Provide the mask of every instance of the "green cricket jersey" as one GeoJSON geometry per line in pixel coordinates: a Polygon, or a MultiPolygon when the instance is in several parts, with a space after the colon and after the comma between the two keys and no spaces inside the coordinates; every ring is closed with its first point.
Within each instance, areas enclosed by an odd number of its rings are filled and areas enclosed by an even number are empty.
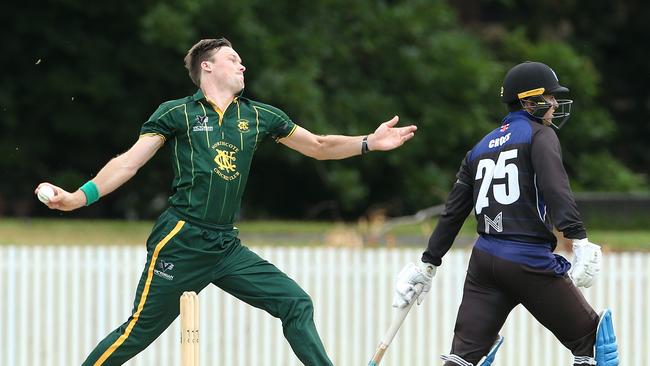
{"type": "Polygon", "coordinates": [[[172,185],[172,195],[169,199],[170,205],[181,213],[195,220],[217,225],[232,225],[237,218],[253,155],[262,140],[268,136],[278,139],[291,135],[297,127],[280,109],[239,96],[223,111],[205,97],[200,89],[194,95],[161,104],[141,129],[141,135],[154,134],[161,135],[170,146],[174,179],[172,185]]]}

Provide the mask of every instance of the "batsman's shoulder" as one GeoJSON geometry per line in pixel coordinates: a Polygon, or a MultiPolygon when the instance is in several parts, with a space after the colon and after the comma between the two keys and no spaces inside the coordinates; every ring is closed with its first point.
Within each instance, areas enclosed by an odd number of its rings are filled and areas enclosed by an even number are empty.
{"type": "Polygon", "coordinates": [[[539,123],[532,123],[530,124],[532,131],[532,136],[531,140],[533,143],[538,142],[543,142],[548,143],[559,144],[559,140],[556,131],[552,127],[543,125],[539,123]]]}

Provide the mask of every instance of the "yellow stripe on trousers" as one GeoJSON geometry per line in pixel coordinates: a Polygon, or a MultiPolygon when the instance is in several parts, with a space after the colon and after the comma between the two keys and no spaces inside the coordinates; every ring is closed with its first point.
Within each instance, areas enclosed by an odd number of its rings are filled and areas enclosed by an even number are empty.
{"type": "Polygon", "coordinates": [[[141,295],[137,310],[134,314],[125,331],[102,355],[94,364],[94,366],[101,366],[111,355],[119,347],[125,342],[137,322],[146,302],[153,275],[153,272],[158,255],[161,250],[169,241],[174,236],[178,233],[185,223],[184,221],[179,221],[171,232],[161,241],[155,247],[147,273],[144,289],[141,295]]]}

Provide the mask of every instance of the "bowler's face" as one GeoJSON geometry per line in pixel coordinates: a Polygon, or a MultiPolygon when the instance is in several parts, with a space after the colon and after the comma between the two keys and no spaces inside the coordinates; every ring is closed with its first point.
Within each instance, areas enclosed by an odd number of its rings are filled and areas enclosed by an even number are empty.
{"type": "Polygon", "coordinates": [[[215,52],[213,54],[210,60],[204,62],[211,62],[213,65],[213,77],[219,86],[230,89],[234,93],[240,92],[244,87],[244,72],[246,68],[243,65],[241,59],[235,50],[230,47],[221,47],[215,52]]]}

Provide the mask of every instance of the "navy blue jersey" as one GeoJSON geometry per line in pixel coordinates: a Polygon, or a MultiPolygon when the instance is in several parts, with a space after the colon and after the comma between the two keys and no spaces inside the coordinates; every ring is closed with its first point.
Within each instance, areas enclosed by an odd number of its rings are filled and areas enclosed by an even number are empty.
{"type": "Polygon", "coordinates": [[[529,245],[537,245],[553,250],[556,245],[556,239],[552,231],[553,225],[568,238],[576,239],[585,238],[586,233],[575,203],[566,172],[562,163],[560,144],[553,129],[533,120],[526,111],[516,111],[505,117],[501,126],[489,133],[469,151],[463,160],[454,185],[447,199],[446,206],[430,239],[422,260],[440,266],[442,256],[447,252],[470,211],[476,215],[478,232],[482,237],[495,243],[504,241],[529,245]]]}

